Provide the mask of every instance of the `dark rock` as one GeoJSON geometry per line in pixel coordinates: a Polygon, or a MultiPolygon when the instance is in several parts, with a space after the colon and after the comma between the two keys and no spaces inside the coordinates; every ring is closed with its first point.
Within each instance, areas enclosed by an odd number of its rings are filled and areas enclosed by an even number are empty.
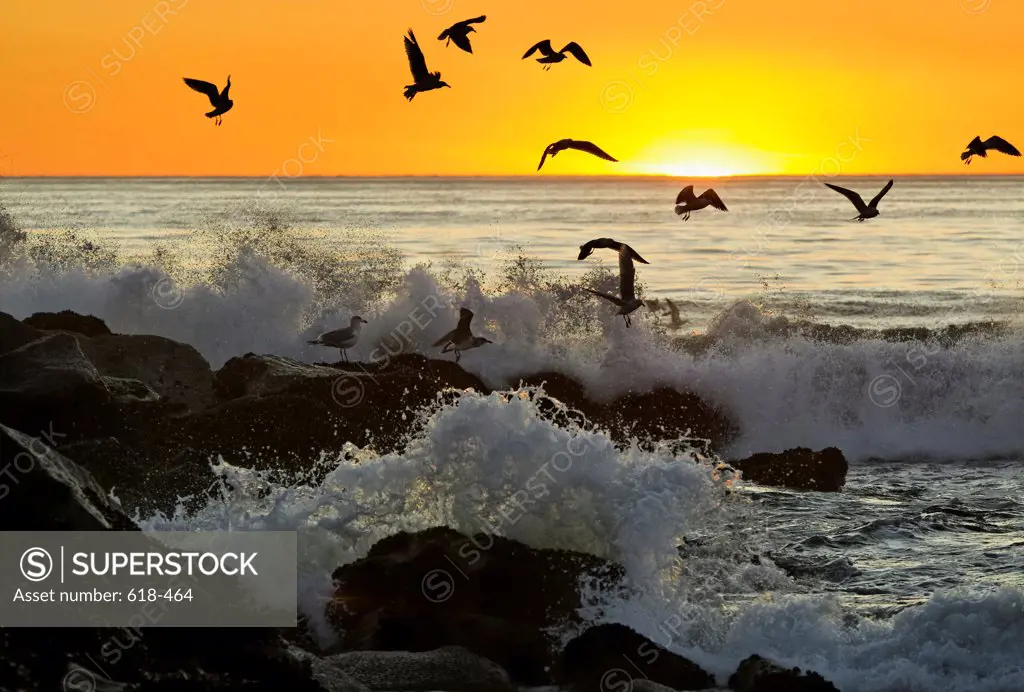
{"type": "Polygon", "coordinates": [[[44,440],[44,436],[57,437],[48,431],[40,431],[40,436],[33,437],[0,424],[0,469],[4,470],[0,487],[0,527],[3,531],[68,531],[135,530],[135,526],[110,502],[105,491],[86,470],[55,451],[44,440]]]}
{"type": "Polygon", "coordinates": [[[623,624],[603,624],[590,628],[567,644],[559,659],[556,680],[560,684],[582,691],[591,690],[630,689],[634,678],[649,680],[677,690],[702,690],[716,685],[714,677],[689,660],[672,653],[623,624]]]}
{"type": "Polygon", "coordinates": [[[803,672],[798,668],[787,669],[769,660],[757,655],[752,655],[740,663],[738,670],[728,680],[729,689],[739,692],[839,692],[838,688],[819,674],[814,672],[803,672]]]}
{"type": "Polygon", "coordinates": [[[345,653],[326,657],[316,668],[333,670],[366,685],[373,690],[399,691],[403,690],[416,691],[441,690],[448,692],[515,692],[517,688],[512,683],[507,672],[492,662],[462,647],[442,647],[435,650],[420,652],[392,651],[365,651],[345,653]]]}
{"type": "Polygon", "coordinates": [[[16,349],[43,336],[42,332],[23,323],[7,313],[0,312],[0,355],[16,349]]]}
{"type": "Polygon", "coordinates": [[[342,648],[426,651],[444,645],[459,645],[501,664],[517,682],[534,685],[549,683],[555,645],[545,632],[578,620],[580,579],[591,578],[615,585],[625,576],[621,567],[593,556],[569,551],[532,549],[522,543],[501,537],[479,534],[471,538],[443,526],[412,534],[403,532],[378,541],[365,558],[334,571],[335,597],[327,606],[327,617],[343,634],[342,648]]]}
{"type": "Polygon", "coordinates": [[[337,369],[325,366],[311,365],[287,358],[273,355],[258,355],[250,353],[243,356],[232,358],[217,371],[214,380],[214,387],[217,394],[223,401],[249,396],[264,396],[288,394],[293,391],[301,393],[307,389],[310,383],[322,379],[332,382],[342,374],[337,369]]]}
{"type": "Polygon", "coordinates": [[[0,356],[0,422],[15,428],[32,430],[53,428],[73,439],[80,439],[123,429],[136,415],[143,415],[160,399],[159,395],[143,383],[136,380],[102,376],[84,354],[75,335],[64,333],[53,333],[0,356]]]}
{"type": "Polygon", "coordinates": [[[24,324],[45,331],[61,331],[74,333],[89,337],[108,335],[112,333],[102,319],[90,315],[84,316],[69,310],[65,310],[57,313],[47,312],[35,313],[23,321],[24,324]]]}
{"type": "Polygon", "coordinates": [[[801,447],[778,453],[759,453],[739,461],[732,461],[728,464],[741,472],[744,479],[763,485],[824,492],[838,492],[843,488],[848,470],[848,463],[840,449],[830,447],[817,452],[801,447]]]}

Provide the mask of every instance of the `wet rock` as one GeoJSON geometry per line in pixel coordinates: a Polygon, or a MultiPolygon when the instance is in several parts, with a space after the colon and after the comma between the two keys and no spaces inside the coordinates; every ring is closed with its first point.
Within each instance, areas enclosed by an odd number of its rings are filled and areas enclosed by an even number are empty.
{"type": "Polygon", "coordinates": [[[808,671],[803,673],[799,668],[787,669],[758,655],[752,655],[740,663],[738,670],[728,680],[729,689],[739,692],[839,692],[837,687],[817,673],[808,671]]]}
{"type": "Polygon", "coordinates": [[[0,355],[20,347],[43,336],[42,332],[23,323],[7,313],[0,312],[0,355]]]}
{"type": "Polygon", "coordinates": [[[65,310],[57,313],[47,312],[36,313],[23,320],[24,324],[39,330],[50,331],[61,331],[74,333],[89,337],[104,336],[112,333],[103,320],[91,315],[82,315],[69,310],[65,310]]]}
{"type": "Polygon", "coordinates": [[[824,492],[838,492],[843,488],[848,470],[848,463],[840,449],[831,447],[815,452],[808,448],[799,447],[779,453],[759,453],[742,460],[729,462],[730,466],[742,472],[743,479],[763,485],[824,492]]]}
{"type": "Polygon", "coordinates": [[[578,621],[577,611],[581,604],[579,589],[580,579],[596,579],[609,585],[619,582],[625,574],[621,567],[593,556],[570,551],[536,550],[511,539],[480,534],[470,538],[444,526],[415,533],[399,533],[377,542],[366,557],[334,571],[335,597],[327,606],[327,617],[343,635],[342,649],[429,651],[443,645],[460,645],[487,657],[507,670],[515,681],[525,684],[548,684],[555,657],[553,640],[545,633],[552,628],[578,621]]]}
{"type": "Polygon", "coordinates": [[[557,682],[577,690],[594,690],[629,689],[634,679],[643,679],[679,690],[702,690],[716,685],[714,677],[689,660],[672,653],[623,624],[602,624],[590,628],[567,644],[558,662],[557,682]]]}
{"type": "Polygon", "coordinates": [[[359,651],[329,656],[323,659],[323,667],[336,670],[374,690],[401,692],[441,690],[448,692],[515,692],[516,688],[512,683],[507,672],[494,663],[462,647],[443,647],[435,650],[422,652],[386,651],[359,651]]]}
{"type": "Polygon", "coordinates": [[[288,358],[272,355],[258,355],[249,353],[243,356],[232,358],[216,373],[214,385],[217,394],[223,399],[228,400],[248,396],[263,396],[287,394],[297,390],[300,392],[307,389],[311,382],[322,379],[332,383],[341,374],[334,368],[307,364],[288,358]]]}
{"type": "Polygon", "coordinates": [[[76,336],[65,333],[53,333],[0,356],[0,421],[14,428],[34,430],[52,426],[71,439],[80,439],[123,429],[133,419],[148,412],[161,397],[141,381],[102,375],[83,353],[76,336]]]}
{"type": "Polygon", "coordinates": [[[109,499],[105,491],[86,470],[53,450],[44,437],[57,438],[46,430],[34,437],[0,424],[0,467],[4,472],[0,479],[0,529],[7,531],[69,531],[136,530],[134,526],[109,499]]]}

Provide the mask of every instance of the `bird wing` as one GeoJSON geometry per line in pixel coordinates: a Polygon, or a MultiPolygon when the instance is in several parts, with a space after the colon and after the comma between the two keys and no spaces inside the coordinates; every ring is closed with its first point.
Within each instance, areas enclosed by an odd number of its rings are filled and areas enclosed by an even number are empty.
{"type": "Polygon", "coordinates": [[[468,53],[472,53],[472,48],[468,34],[462,33],[457,33],[450,36],[451,40],[460,48],[468,53]]]}
{"type": "Polygon", "coordinates": [[[688,185],[681,190],[677,196],[675,204],[680,205],[684,203],[684,202],[688,204],[696,201],[696,197],[694,193],[694,185],[688,185]]]}
{"type": "Polygon", "coordinates": [[[464,307],[460,309],[460,318],[457,327],[458,330],[470,331],[470,324],[474,316],[473,312],[464,307]]]}
{"type": "Polygon", "coordinates": [[[869,206],[871,208],[877,208],[877,206],[880,201],[888,191],[892,188],[894,181],[891,179],[881,191],[870,201],[869,206]]]}
{"type": "Polygon", "coordinates": [[[629,245],[624,245],[618,254],[619,262],[620,284],[620,294],[623,301],[630,301],[635,299],[635,290],[634,286],[635,274],[635,269],[632,256],[633,252],[629,245]]]}
{"type": "Polygon", "coordinates": [[[712,189],[707,189],[698,198],[707,200],[711,206],[722,211],[728,211],[727,207],[722,201],[716,192],[712,189]]]}
{"type": "Polygon", "coordinates": [[[224,101],[228,99],[229,90],[231,86],[230,79],[230,75],[224,88],[219,95],[219,100],[224,101]]]}
{"type": "Polygon", "coordinates": [[[484,22],[486,19],[486,15],[482,15],[477,17],[464,20],[458,23],[461,25],[466,26],[471,24],[484,22]]]}
{"type": "Polygon", "coordinates": [[[559,52],[568,52],[574,56],[578,60],[585,65],[592,66],[590,59],[579,44],[575,42],[570,42],[559,52]]]}
{"type": "Polygon", "coordinates": [[[404,37],[404,46],[408,59],[410,68],[414,81],[418,83],[429,79],[429,73],[422,50],[421,50],[412,30],[413,29],[409,29],[408,36],[404,37]]]}
{"type": "Polygon", "coordinates": [[[983,146],[980,136],[976,136],[967,146],[967,149],[971,149],[977,146],[983,146]]]}
{"type": "Polygon", "coordinates": [[[616,162],[619,161],[593,143],[588,141],[573,141],[566,147],[589,153],[609,161],[616,162]]]}
{"type": "Polygon", "coordinates": [[[622,300],[615,296],[592,289],[588,288],[583,289],[593,294],[603,298],[609,301],[618,306],[622,306],[623,302],[622,300]]]}
{"type": "Polygon", "coordinates": [[[646,264],[650,263],[640,256],[632,247],[622,243],[622,247],[626,249],[629,253],[632,259],[640,262],[646,264]]]}
{"type": "Polygon", "coordinates": [[[451,330],[438,340],[431,345],[434,347],[438,347],[450,342],[451,342],[455,335],[457,330],[451,330]]]}
{"type": "Polygon", "coordinates": [[[192,89],[207,96],[210,100],[213,106],[217,106],[219,101],[220,95],[219,90],[216,85],[205,81],[189,78],[183,78],[184,82],[192,89]]]}
{"type": "Polygon", "coordinates": [[[859,212],[863,212],[868,208],[859,194],[851,190],[829,183],[825,183],[826,186],[844,195],[852,202],[859,212]]]}
{"type": "Polygon", "coordinates": [[[541,169],[547,157],[552,150],[555,145],[550,143],[545,149],[543,153],[539,164],[537,168],[538,172],[541,169]]]}
{"type": "Polygon", "coordinates": [[[983,144],[986,149],[993,149],[1002,153],[1014,156],[1021,156],[1021,152],[1006,140],[998,136],[993,136],[986,140],[983,144]]]}
{"type": "Polygon", "coordinates": [[[522,59],[525,59],[531,56],[534,52],[539,51],[545,56],[553,55],[554,52],[549,39],[542,40],[533,46],[524,54],[522,59]]]}

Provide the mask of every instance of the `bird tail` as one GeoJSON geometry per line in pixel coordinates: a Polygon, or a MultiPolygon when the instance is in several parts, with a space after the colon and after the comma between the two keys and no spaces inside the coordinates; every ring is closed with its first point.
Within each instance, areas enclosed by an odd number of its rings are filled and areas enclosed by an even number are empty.
{"type": "Polygon", "coordinates": [[[312,345],[320,345],[322,342],[318,340],[310,340],[305,343],[312,345]]]}
{"type": "Polygon", "coordinates": [[[965,160],[967,160],[973,155],[972,152],[966,151],[960,155],[961,160],[967,161],[965,160]]]}
{"type": "Polygon", "coordinates": [[[438,340],[433,343],[433,347],[439,347],[448,342],[453,338],[454,331],[450,331],[438,340]]]}
{"type": "Polygon", "coordinates": [[[418,93],[418,90],[415,85],[410,85],[405,87],[404,91],[404,95],[407,100],[412,101],[416,93],[418,93]]]}

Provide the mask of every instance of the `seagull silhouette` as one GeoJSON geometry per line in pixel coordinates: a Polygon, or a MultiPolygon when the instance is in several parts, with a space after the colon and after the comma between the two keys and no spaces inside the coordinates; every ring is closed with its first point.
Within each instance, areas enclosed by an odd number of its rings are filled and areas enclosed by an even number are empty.
{"type": "Polygon", "coordinates": [[[227,79],[226,85],[222,91],[218,91],[216,85],[208,82],[191,78],[183,78],[186,85],[197,92],[205,94],[209,99],[214,109],[204,115],[209,118],[216,118],[215,123],[217,126],[221,125],[223,114],[229,111],[233,106],[233,102],[228,96],[231,85],[230,74],[227,79]]]}
{"type": "Polygon", "coordinates": [[[728,211],[726,206],[715,191],[711,189],[706,190],[698,196],[694,196],[694,185],[688,185],[677,195],[676,202],[675,213],[681,216],[683,221],[689,220],[691,212],[710,206],[722,211],[728,211]]]}
{"type": "Polygon", "coordinates": [[[856,219],[862,223],[865,219],[873,218],[879,215],[877,208],[878,203],[888,191],[892,188],[894,181],[890,180],[882,190],[866,205],[859,194],[853,191],[836,185],[825,183],[826,186],[846,196],[854,205],[860,214],[852,220],[856,219]]]}
{"type": "Polygon", "coordinates": [[[630,246],[610,238],[598,238],[581,245],[578,260],[582,260],[589,256],[595,248],[609,248],[617,251],[619,264],[620,297],[587,288],[585,290],[610,302],[619,307],[617,314],[622,315],[627,328],[631,326],[630,314],[644,305],[644,301],[636,298],[635,291],[635,270],[633,260],[646,264],[650,264],[644,259],[630,246]]]}
{"type": "Polygon", "coordinates": [[[493,342],[483,337],[472,336],[470,325],[474,315],[469,309],[462,307],[460,311],[460,318],[456,327],[432,344],[435,348],[443,345],[442,354],[453,350],[456,358],[454,362],[459,363],[461,351],[469,350],[493,342]]]}
{"type": "Polygon", "coordinates": [[[481,16],[461,21],[454,24],[446,29],[438,36],[438,40],[442,40],[446,41],[446,46],[453,42],[460,48],[466,52],[472,53],[472,47],[468,35],[468,33],[477,31],[471,25],[475,23],[483,23],[486,19],[486,15],[481,16]]]}
{"type": "Polygon", "coordinates": [[[983,142],[978,135],[967,146],[966,150],[960,155],[966,166],[969,165],[973,156],[978,156],[986,158],[988,150],[993,150],[1013,156],[1021,157],[1021,152],[1006,140],[998,136],[992,136],[983,142]]]}
{"type": "Polygon", "coordinates": [[[548,145],[545,149],[537,169],[539,172],[544,164],[547,157],[549,156],[553,157],[563,150],[569,149],[573,149],[592,154],[600,158],[613,162],[619,161],[607,153],[591,142],[587,141],[569,139],[567,138],[558,141],[548,145]]]}
{"type": "Polygon", "coordinates": [[[347,349],[353,347],[358,341],[361,329],[361,325],[368,322],[359,316],[353,316],[350,321],[350,326],[323,333],[314,340],[306,342],[313,345],[320,345],[332,347],[340,349],[344,361],[348,363],[347,349]]]}
{"type": "Polygon", "coordinates": [[[539,42],[533,46],[524,54],[522,59],[526,59],[536,52],[540,52],[542,55],[535,60],[544,65],[544,70],[549,70],[552,64],[558,63],[566,59],[566,53],[570,54],[580,62],[588,66],[592,66],[590,59],[579,44],[575,42],[571,42],[567,44],[559,51],[555,53],[549,38],[539,42]]]}
{"type": "Polygon", "coordinates": [[[404,37],[404,45],[414,83],[405,87],[404,95],[410,102],[417,93],[436,89],[451,86],[442,80],[440,72],[430,72],[427,67],[423,53],[412,30],[409,29],[408,36],[404,37]]]}

